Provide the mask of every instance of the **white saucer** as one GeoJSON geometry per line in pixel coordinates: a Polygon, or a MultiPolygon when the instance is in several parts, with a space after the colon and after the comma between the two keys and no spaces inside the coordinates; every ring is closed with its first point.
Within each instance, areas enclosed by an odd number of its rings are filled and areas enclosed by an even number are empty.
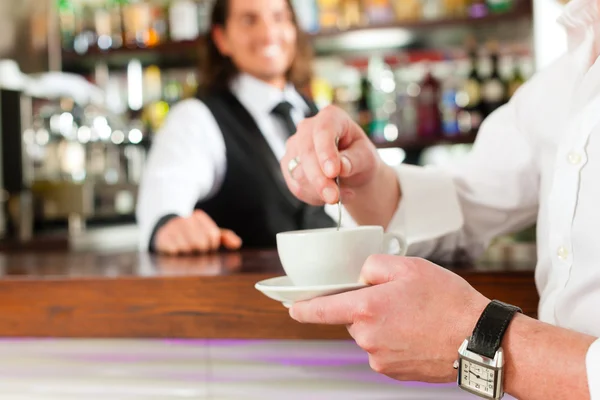
{"type": "Polygon", "coordinates": [[[261,281],[255,284],[255,288],[270,298],[283,303],[284,306],[288,308],[295,302],[309,300],[318,297],[329,295],[337,294],[366,287],[368,285],[361,283],[356,283],[329,285],[311,286],[294,286],[288,276],[282,276],[261,281]]]}

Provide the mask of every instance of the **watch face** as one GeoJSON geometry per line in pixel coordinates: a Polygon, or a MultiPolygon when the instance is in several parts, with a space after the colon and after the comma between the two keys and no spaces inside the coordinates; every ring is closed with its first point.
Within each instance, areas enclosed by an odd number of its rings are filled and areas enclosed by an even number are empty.
{"type": "Polygon", "coordinates": [[[494,398],[497,375],[497,371],[493,369],[474,363],[464,359],[461,359],[460,377],[459,378],[462,386],[476,393],[487,397],[494,398]]]}

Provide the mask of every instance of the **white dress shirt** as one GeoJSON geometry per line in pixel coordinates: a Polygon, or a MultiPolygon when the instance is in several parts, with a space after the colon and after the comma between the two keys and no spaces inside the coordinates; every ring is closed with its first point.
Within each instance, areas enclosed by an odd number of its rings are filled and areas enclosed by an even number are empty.
{"type": "MultiPolygon", "coordinates": [[[[162,128],[157,133],[149,154],[140,185],[136,214],[140,232],[139,248],[143,251],[147,250],[152,232],[159,219],[172,213],[184,217],[191,215],[197,202],[208,198],[217,193],[223,182],[226,172],[226,149],[222,133],[214,117],[206,105],[198,99],[188,99],[179,103],[172,108],[162,128]]],[[[232,92],[253,117],[273,152],[279,161],[284,155],[287,136],[286,130],[282,121],[270,113],[274,107],[284,100],[293,105],[292,116],[297,125],[310,110],[301,95],[289,84],[282,90],[246,74],[240,74],[231,84],[232,92]]],[[[337,215],[333,207],[325,207],[329,215],[337,215]]]]}
{"type": "MultiPolygon", "coordinates": [[[[495,112],[483,123],[473,150],[463,162],[443,170],[402,166],[397,171],[403,194],[401,203],[388,229],[403,233],[410,242],[409,254],[448,260],[457,249],[464,249],[476,258],[482,253],[492,238],[529,226],[537,220],[537,242],[538,263],[535,275],[537,287],[540,294],[539,317],[542,321],[600,337],[600,48],[600,6],[598,0],[574,0],[566,8],[559,21],[567,30],[569,38],[568,53],[535,76],[519,90],[510,103],[495,112]]],[[[600,400],[600,341],[589,349],[587,360],[590,388],[593,400],[600,400]]]]}

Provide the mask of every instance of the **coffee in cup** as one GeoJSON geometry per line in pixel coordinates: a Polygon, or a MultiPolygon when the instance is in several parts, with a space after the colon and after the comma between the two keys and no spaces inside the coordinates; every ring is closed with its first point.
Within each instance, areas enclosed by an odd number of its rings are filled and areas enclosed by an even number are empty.
{"type": "Polygon", "coordinates": [[[278,253],[285,272],[295,286],[316,286],[357,283],[363,266],[368,257],[374,254],[388,253],[393,241],[397,242],[399,250],[393,254],[400,255],[406,254],[406,241],[400,235],[385,233],[381,226],[358,226],[360,227],[334,228],[317,229],[283,232],[276,235],[278,253]]]}

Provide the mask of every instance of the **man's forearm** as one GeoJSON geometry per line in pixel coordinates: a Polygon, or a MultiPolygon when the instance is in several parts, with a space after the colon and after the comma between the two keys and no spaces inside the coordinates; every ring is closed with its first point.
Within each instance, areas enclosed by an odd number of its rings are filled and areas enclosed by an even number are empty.
{"type": "Polygon", "coordinates": [[[550,325],[519,314],[512,321],[506,334],[503,344],[506,360],[505,371],[506,375],[505,391],[515,397],[521,399],[533,400],[590,399],[587,377],[586,362],[586,355],[589,348],[595,340],[593,337],[550,325]]]}
{"type": "Polygon", "coordinates": [[[357,223],[361,225],[379,225],[387,228],[399,204],[401,192],[397,176],[392,168],[382,163],[379,167],[374,179],[368,184],[356,191],[352,199],[345,203],[345,207],[357,223]]]}

